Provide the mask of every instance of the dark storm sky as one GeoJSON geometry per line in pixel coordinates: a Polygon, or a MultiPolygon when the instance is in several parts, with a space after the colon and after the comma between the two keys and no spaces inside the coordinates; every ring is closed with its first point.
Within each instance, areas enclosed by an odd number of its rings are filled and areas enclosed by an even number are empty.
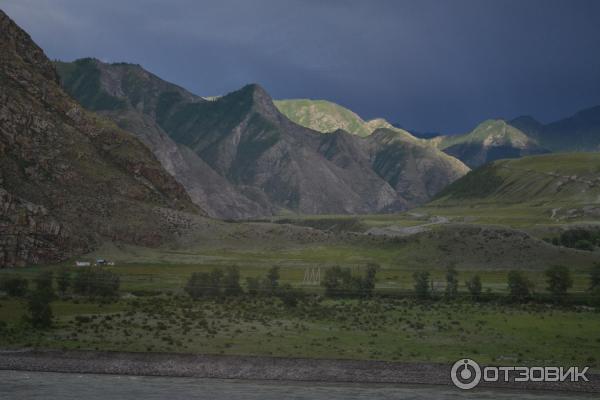
{"type": "Polygon", "coordinates": [[[351,108],[365,118],[382,117],[411,129],[440,131],[448,133],[467,131],[483,119],[497,117],[511,118],[523,114],[530,114],[545,122],[567,116],[583,108],[600,104],[600,0],[416,0],[412,1],[224,0],[204,1],[182,0],[2,0],[0,7],[28,32],[50,57],[65,60],[91,56],[107,61],[124,61],[138,63],[163,78],[181,85],[200,95],[224,94],[251,82],[261,83],[275,98],[325,98],[351,108]]]}

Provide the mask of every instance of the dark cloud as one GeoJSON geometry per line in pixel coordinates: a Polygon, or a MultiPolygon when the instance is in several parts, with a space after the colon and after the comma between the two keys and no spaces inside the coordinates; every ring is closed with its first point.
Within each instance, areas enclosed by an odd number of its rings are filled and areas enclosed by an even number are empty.
{"type": "Polygon", "coordinates": [[[259,82],[277,98],[309,97],[329,99],[350,107],[366,118],[381,116],[418,130],[465,131],[483,119],[531,114],[544,121],[556,119],[600,102],[600,2],[593,0],[501,0],[327,1],[241,0],[199,1],[185,0],[93,1],[71,0],[5,0],[1,7],[33,36],[51,58],[68,60],[91,55],[107,61],[125,61],[139,63],[156,74],[202,95],[222,94],[250,82],[259,82]]]}

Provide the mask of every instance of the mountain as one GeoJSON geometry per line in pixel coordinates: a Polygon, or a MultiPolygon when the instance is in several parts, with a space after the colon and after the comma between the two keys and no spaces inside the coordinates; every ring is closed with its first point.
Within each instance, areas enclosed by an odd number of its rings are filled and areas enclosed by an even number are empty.
{"type": "MultiPolygon", "coordinates": [[[[453,207],[466,208],[494,208],[516,206],[520,210],[529,208],[528,215],[534,216],[540,213],[551,219],[594,217],[600,216],[600,179],[598,175],[600,168],[600,153],[585,153],[581,152],[537,155],[508,160],[499,160],[485,165],[469,173],[451,184],[439,193],[429,205],[447,208],[453,207]],[[533,213],[531,209],[539,210],[533,213]]],[[[480,210],[480,214],[486,214],[480,210]]]]}
{"type": "MultiPolygon", "coordinates": [[[[366,138],[337,129],[326,135],[293,122],[280,112],[267,92],[258,85],[248,85],[227,95],[208,99],[196,96],[174,85],[163,81],[136,65],[126,64],[105,64],[91,58],[68,63],[57,63],[65,90],[93,110],[109,117],[118,124],[137,134],[153,151],[174,177],[188,189],[195,201],[216,216],[229,217],[271,215],[277,212],[289,211],[307,214],[338,213],[364,213],[405,209],[429,198],[435,191],[468,171],[461,162],[449,163],[438,162],[437,157],[446,160],[447,156],[438,150],[418,152],[391,152],[385,163],[391,169],[414,164],[432,166],[426,173],[436,175],[436,180],[422,176],[426,169],[414,168],[402,172],[402,185],[387,181],[388,175],[379,173],[376,157],[386,145],[370,136],[366,138]],[[418,193],[407,193],[409,183],[431,181],[426,190],[418,193]],[[193,194],[194,187],[209,194],[209,201],[193,194]],[[171,166],[173,157],[181,161],[179,167],[171,166]],[[206,182],[209,175],[214,183],[206,182]]],[[[432,147],[395,128],[394,135],[402,137],[404,143],[412,142],[411,148],[432,147]]],[[[370,129],[375,129],[379,122],[370,122],[370,129]]]]}
{"type": "Polygon", "coordinates": [[[478,125],[473,131],[465,134],[440,136],[430,139],[430,142],[445,152],[461,160],[470,167],[474,168],[494,160],[505,158],[518,158],[528,155],[539,154],[549,152],[539,145],[537,141],[512,125],[502,120],[487,120],[478,125]]]}
{"type": "Polygon", "coordinates": [[[394,129],[377,129],[369,138],[373,147],[372,154],[373,166],[376,172],[386,180],[407,202],[411,207],[426,202],[450,183],[464,175],[470,170],[467,166],[457,159],[442,152],[436,148],[413,138],[408,138],[394,129]],[[415,175],[422,178],[414,179],[415,175]]]}
{"type": "Polygon", "coordinates": [[[545,125],[528,116],[523,116],[510,121],[511,125],[521,130],[531,137],[538,141],[540,145],[552,151],[596,151],[600,150],[600,106],[596,106],[591,108],[583,110],[570,117],[559,120],[545,125]]]}
{"type": "Polygon", "coordinates": [[[155,246],[177,237],[202,213],[190,200],[184,189],[167,173],[149,150],[134,136],[118,128],[111,122],[86,111],[61,89],[56,71],[41,49],[7,15],[0,11],[0,148],[0,266],[24,265],[29,263],[56,262],[90,250],[105,240],[150,246],[155,246]]]}
{"type": "Polygon", "coordinates": [[[395,130],[409,137],[413,137],[410,133],[402,129],[395,127],[384,119],[380,118],[366,121],[352,111],[335,103],[325,100],[299,99],[287,99],[285,100],[275,100],[274,103],[278,110],[295,123],[319,132],[328,133],[338,130],[343,130],[356,135],[364,137],[368,136],[376,130],[383,128],[395,130]]]}
{"type": "Polygon", "coordinates": [[[164,112],[165,108],[185,107],[197,103],[204,103],[208,101],[173,84],[167,83],[137,65],[121,63],[105,64],[94,59],[88,58],[69,63],[59,62],[55,63],[65,89],[87,108],[111,119],[120,127],[134,133],[150,148],[166,170],[174,176],[185,188],[193,201],[212,217],[233,218],[246,218],[272,214],[273,211],[267,201],[259,197],[252,199],[245,195],[227,180],[213,170],[208,164],[186,145],[175,142],[163,128],[162,123],[174,123],[172,119],[168,119],[164,112]]]}

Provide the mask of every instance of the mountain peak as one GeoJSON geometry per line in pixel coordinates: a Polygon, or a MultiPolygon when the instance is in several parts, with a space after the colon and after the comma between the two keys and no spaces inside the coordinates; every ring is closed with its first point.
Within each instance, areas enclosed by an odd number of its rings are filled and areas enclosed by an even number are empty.
{"type": "MultiPolygon", "coordinates": [[[[2,55],[4,63],[17,69],[20,62],[28,64],[34,70],[40,74],[45,78],[56,83],[60,82],[58,76],[52,64],[46,56],[41,48],[36,45],[28,34],[23,30],[0,9],[0,51],[2,55]]],[[[18,74],[20,72],[14,71],[18,74]]]]}

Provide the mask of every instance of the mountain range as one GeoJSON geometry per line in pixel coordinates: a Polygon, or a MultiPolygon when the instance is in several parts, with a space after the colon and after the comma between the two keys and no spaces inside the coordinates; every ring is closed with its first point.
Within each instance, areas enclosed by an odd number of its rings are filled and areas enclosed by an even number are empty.
{"type": "Polygon", "coordinates": [[[392,129],[410,139],[418,141],[422,144],[430,144],[450,155],[459,159],[471,168],[475,168],[492,161],[505,158],[515,158],[552,152],[579,151],[597,151],[600,147],[600,106],[590,108],[579,112],[572,116],[545,125],[529,116],[522,116],[511,120],[495,119],[483,121],[471,131],[463,134],[443,135],[436,133],[412,133],[404,129],[398,128],[398,124],[392,124],[381,118],[366,121],[352,111],[337,104],[323,100],[299,99],[275,100],[276,107],[289,118],[297,123],[318,131],[325,133],[341,129],[360,136],[367,137],[379,128],[392,129]]]}
{"type": "Polygon", "coordinates": [[[104,63],[91,57],[70,62],[51,62],[23,30],[0,10],[0,220],[0,266],[56,262],[91,251],[104,241],[154,247],[174,242],[202,229],[208,241],[216,226],[240,225],[248,236],[277,231],[270,225],[263,229],[250,224],[225,224],[212,218],[237,220],[286,214],[359,214],[397,212],[428,204],[432,207],[472,207],[522,204],[542,208],[553,219],[600,214],[595,205],[600,193],[597,187],[597,154],[583,153],[600,147],[600,107],[591,108],[554,123],[543,124],[526,115],[512,120],[487,120],[466,134],[418,137],[381,119],[364,120],[354,112],[330,101],[303,99],[273,100],[263,87],[254,83],[222,96],[205,98],[160,78],[140,66],[126,63],[104,63]],[[202,228],[212,224],[213,231],[202,228]]]}
{"type": "Polygon", "coordinates": [[[288,212],[307,214],[338,214],[401,211],[425,202],[446,185],[466,173],[469,169],[458,160],[382,121],[379,126],[356,119],[356,124],[342,126],[355,131],[350,133],[338,127],[328,134],[297,124],[284,115],[262,87],[253,83],[224,96],[208,99],[192,94],[177,86],[164,81],[137,65],[127,64],[106,64],[94,59],[84,59],[69,63],[58,62],[56,66],[65,90],[90,110],[110,118],[122,128],[134,133],[149,146],[168,171],[187,189],[195,203],[216,218],[246,218],[288,212]],[[372,126],[368,136],[355,129],[366,129],[366,125],[372,126]]]}

